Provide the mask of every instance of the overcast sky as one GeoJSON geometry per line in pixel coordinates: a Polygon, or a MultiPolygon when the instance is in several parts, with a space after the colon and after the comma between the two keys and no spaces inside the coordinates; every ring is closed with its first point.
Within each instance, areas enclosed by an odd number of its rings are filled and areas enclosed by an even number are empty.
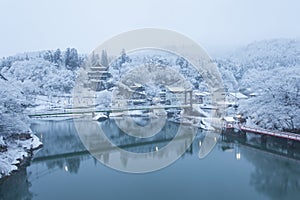
{"type": "Polygon", "coordinates": [[[147,27],[166,28],[182,33],[196,41],[206,49],[209,53],[221,49],[242,45],[257,40],[277,38],[300,38],[300,1],[296,0],[209,0],[205,1],[153,0],[146,1],[140,0],[109,0],[105,1],[97,0],[24,0],[0,0],[0,57],[28,51],[74,47],[83,53],[89,53],[102,42],[111,37],[122,32],[134,29],[147,27]]]}

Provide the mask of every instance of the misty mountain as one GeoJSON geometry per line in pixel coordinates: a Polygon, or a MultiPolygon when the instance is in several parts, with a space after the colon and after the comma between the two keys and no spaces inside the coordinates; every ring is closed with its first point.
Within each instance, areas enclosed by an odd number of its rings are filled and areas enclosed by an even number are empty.
{"type": "MultiPolygon", "coordinates": [[[[229,54],[217,59],[217,62],[220,70],[224,77],[225,81],[234,82],[241,82],[240,81],[246,73],[253,69],[262,70],[271,70],[278,67],[292,67],[300,64],[300,41],[292,39],[273,39],[271,40],[265,40],[252,43],[244,47],[238,49],[229,54]],[[230,75],[225,76],[223,75],[227,73],[230,75]],[[234,76],[235,80],[231,78],[234,76]]],[[[235,89],[233,88],[229,86],[229,89],[235,89]]]]}

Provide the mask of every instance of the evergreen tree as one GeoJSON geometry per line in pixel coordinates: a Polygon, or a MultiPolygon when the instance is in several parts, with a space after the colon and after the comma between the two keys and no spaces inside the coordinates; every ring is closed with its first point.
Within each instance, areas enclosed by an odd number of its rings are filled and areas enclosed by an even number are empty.
{"type": "Polygon", "coordinates": [[[178,57],[176,61],[176,65],[178,65],[182,68],[186,68],[188,65],[188,64],[187,60],[182,57],[178,57]]]}
{"type": "Polygon", "coordinates": [[[121,55],[120,58],[120,66],[126,62],[131,62],[131,58],[130,60],[129,56],[127,56],[125,49],[122,49],[121,55]]]}
{"type": "Polygon", "coordinates": [[[48,61],[51,62],[53,62],[53,56],[51,51],[49,50],[44,54],[43,58],[48,61]]]}
{"type": "Polygon", "coordinates": [[[68,68],[69,68],[70,63],[69,65],[70,61],[70,48],[67,48],[64,54],[64,63],[67,69],[68,68]]]}
{"type": "Polygon", "coordinates": [[[53,59],[54,63],[58,64],[59,65],[62,61],[62,57],[61,50],[58,48],[53,54],[53,59]]]}
{"type": "Polygon", "coordinates": [[[79,59],[77,50],[74,48],[73,47],[70,51],[70,63],[69,63],[72,70],[77,69],[75,68],[79,67],[79,59]]]}
{"type": "Polygon", "coordinates": [[[80,60],[78,56],[77,50],[75,48],[69,49],[71,48],[67,48],[65,53],[65,57],[64,59],[66,68],[70,70],[75,70],[78,66],[79,68],[80,62],[80,60]]]}
{"type": "Polygon", "coordinates": [[[101,59],[101,64],[102,66],[107,67],[109,66],[107,54],[106,50],[102,50],[101,59]]]}

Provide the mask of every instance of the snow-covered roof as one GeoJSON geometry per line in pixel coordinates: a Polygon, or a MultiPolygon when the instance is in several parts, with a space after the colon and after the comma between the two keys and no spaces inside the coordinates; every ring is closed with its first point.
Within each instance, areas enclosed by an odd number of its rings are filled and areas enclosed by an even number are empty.
{"type": "Polygon", "coordinates": [[[143,85],[138,83],[134,83],[129,87],[132,88],[139,88],[143,86],[143,85]]]}
{"type": "Polygon", "coordinates": [[[90,69],[91,71],[89,72],[94,71],[107,71],[107,68],[102,66],[94,66],[90,67],[90,69]]]}
{"type": "Polygon", "coordinates": [[[98,79],[97,79],[90,79],[91,82],[97,82],[98,83],[102,81],[98,79]]]}
{"type": "Polygon", "coordinates": [[[243,94],[239,92],[235,92],[237,93],[228,93],[231,95],[236,98],[241,99],[247,99],[248,97],[243,94]]]}
{"type": "Polygon", "coordinates": [[[249,96],[258,96],[260,94],[256,92],[252,92],[254,93],[250,93],[249,96]]]}
{"type": "Polygon", "coordinates": [[[234,104],[232,102],[224,101],[218,101],[217,104],[221,106],[226,106],[234,104]]]}
{"type": "Polygon", "coordinates": [[[200,108],[203,109],[215,109],[215,110],[219,108],[216,106],[204,104],[205,105],[200,105],[200,108]]]}
{"type": "Polygon", "coordinates": [[[167,86],[167,89],[172,92],[175,93],[180,93],[188,91],[192,91],[187,89],[186,89],[183,87],[175,87],[167,86]]]}
{"type": "Polygon", "coordinates": [[[211,94],[208,92],[195,92],[194,95],[197,96],[207,96],[211,94]]]}
{"type": "Polygon", "coordinates": [[[234,122],[236,120],[232,117],[224,117],[223,119],[227,122],[234,122]]]}

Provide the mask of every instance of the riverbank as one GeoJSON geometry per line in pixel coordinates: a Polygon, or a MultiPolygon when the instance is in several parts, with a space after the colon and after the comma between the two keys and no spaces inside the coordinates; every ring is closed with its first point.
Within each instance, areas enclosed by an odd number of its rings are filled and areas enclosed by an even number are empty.
{"type": "Polygon", "coordinates": [[[23,133],[19,134],[13,134],[7,137],[0,136],[0,141],[0,181],[6,177],[11,175],[15,172],[19,170],[20,166],[32,157],[33,153],[33,151],[41,147],[42,145],[38,137],[31,133],[23,133]]]}

